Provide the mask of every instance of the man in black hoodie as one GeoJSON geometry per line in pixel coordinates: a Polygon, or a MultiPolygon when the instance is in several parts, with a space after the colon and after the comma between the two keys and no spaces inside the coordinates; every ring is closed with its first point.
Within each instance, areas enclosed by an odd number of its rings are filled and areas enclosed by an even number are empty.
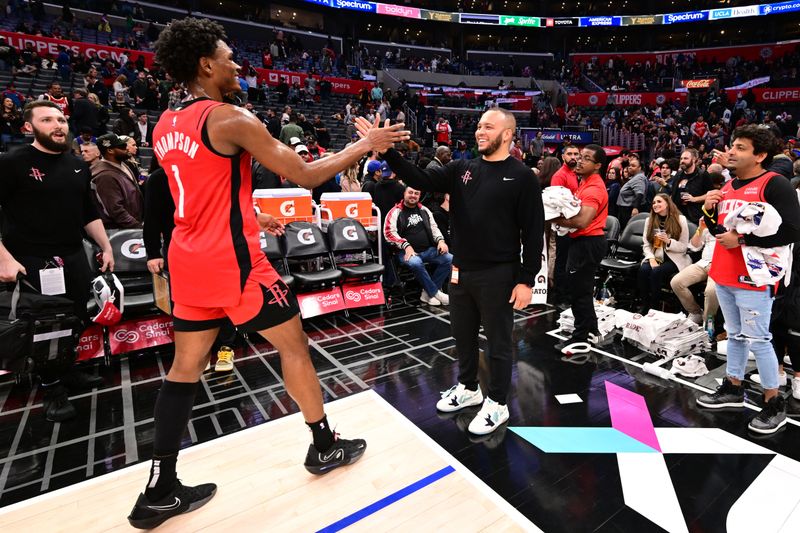
{"type": "MultiPolygon", "coordinates": [[[[452,412],[469,406],[482,405],[481,410],[468,426],[471,433],[481,435],[491,433],[508,420],[507,395],[511,383],[513,311],[530,305],[533,285],[541,266],[544,223],[544,214],[539,183],[531,169],[508,154],[516,129],[515,117],[508,111],[496,108],[483,113],[475,134],[480,158],[471,160],[455,160],[440,168],[420,169],[407,161],[393,148],[386,152],[385,159],[405,182],[416,189],[433,192],[449,193],[452,235],[453,271],[450,287],[450,316],[459,359],[459,383],[452,387],[437,404],[439,411],[452,412]],[[482,324],[487,338],[490,380],[486,401],[478,385],[479,329],[482,324]]],[[[359,130],[369,129],[369,123],[361,119],[359,130]]]]}

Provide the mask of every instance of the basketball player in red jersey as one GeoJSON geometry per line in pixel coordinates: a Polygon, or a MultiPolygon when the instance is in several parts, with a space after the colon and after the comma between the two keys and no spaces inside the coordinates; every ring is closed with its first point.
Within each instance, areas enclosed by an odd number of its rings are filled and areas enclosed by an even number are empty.
{"type": "Polygon", "coordinates": [[[226,315],[243,331],[257,331],[271,342],[279,352],[286,389],[299,406],[313,436],[304,465],[312,474],[323,474],[335,468],[355,462],[365,451],[366,441],[341,439],[332,431],[325,416],[320,385],[309,354],[307,339],[302,329],[297,301],[266,259],[259,245],[259,226],[271,232],[280,228],[269,215],[255,215],[251,195],[251,156],[278,175],[290,177],[293,182],[309,189],[324,183],[338,171],[349,167],[368,151],[383,151],[410,136],[402,124],[381,128],[376,124],[361,140],[334,155],[307,164],[293,150],[273,138],[261,122],[248,111],[222,102],[223,95],[238,91],[237,66],[221,25],[205,19],[188,18],[172,22],[161,34],[155,46],[157,60],[177,83],[186,83],[190,97],[177,110],[164,112],[153,132],[153,149],[168,177],[175,206],[175,228],[169,250],[175,333],[175,358],[155,404],[153,460],[145,492],[140,495],[128,519],[137,528],[153,528],[173,516],[194,510],[207,502],[216,493],[216,485],[210,483],[192,487],[183,486],[176,476],[176,463],[182,437],[190,417],[199,381],[221,322],[226,315]]]}

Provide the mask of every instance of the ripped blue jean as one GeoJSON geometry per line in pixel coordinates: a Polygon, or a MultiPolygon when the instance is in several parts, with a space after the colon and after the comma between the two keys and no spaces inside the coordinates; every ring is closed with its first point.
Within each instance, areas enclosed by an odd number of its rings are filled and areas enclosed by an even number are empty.
{"type": "Polygon", "coordinates": [[[772,335],[769,330],[773,299],[771,290],[750,290],[721,285],[717,285],[717,295],[725,321],[725,328],[728,333],[727,375],[739,379],[744,379],[748,352],[753,351],[762,385],[766,389],[778,389],[778,363],[772,343],[772,335]]]}

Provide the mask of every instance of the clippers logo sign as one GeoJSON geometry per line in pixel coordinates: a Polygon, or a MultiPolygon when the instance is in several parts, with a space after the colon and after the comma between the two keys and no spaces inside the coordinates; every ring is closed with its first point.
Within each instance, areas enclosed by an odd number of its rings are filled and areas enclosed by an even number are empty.
{"type": "Polygon", "coordinates": [[[578,27],[581,21],[577,18],[547,18],[545,26],[548,27],[578,27]]]}
{"type": "Polygon", "coordinates": [[[381,305],[385,303],[384,293],[380,282],[365,284],[345,284],[342,288],[344,295],[344,299],[345,306],[349,309],[377,305],[381,305]]]}
{"type": "Polygon", "coordinates": [[[666,14],[663,17],[664,24],[669,24],[704,21],[708,19],[709,11],[695,11],[693,12],[685,12],[666,14]]]}
{"type": "Polygon", "coordinates": [[[343,295],[339,287],[333,287],[333,288],[321,291],[296,295],[301,312],[302,319],[308,318],[343,310],[346,308],[343,295]]]}
{"type": "Polygon", "coordinates": [[[135,260],[146,258],[146,250],[144,244],[143,239],[130,239],[122,243],[121,252],[124,257],[135,260]]]}
{"type": "Polygon", "coordinates": [[[161,316],[156,318],[146,319],[135,319],[122,322],[109,328],[109,338],[111,353],[116,355],[141,350],[174,342],[172,317],[161,316]]]}

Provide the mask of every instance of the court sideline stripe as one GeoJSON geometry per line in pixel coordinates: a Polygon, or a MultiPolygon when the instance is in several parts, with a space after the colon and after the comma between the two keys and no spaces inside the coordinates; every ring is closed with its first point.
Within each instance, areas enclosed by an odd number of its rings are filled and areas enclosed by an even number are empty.
{"type": "Polygon", "coordinates": [[[317,533],[332,533],[337,532],[379,511],[456,471],[452,466],[448,465],[440,470],[429,475],[357,511],[334,523],[319,530],[317,533]]]}

